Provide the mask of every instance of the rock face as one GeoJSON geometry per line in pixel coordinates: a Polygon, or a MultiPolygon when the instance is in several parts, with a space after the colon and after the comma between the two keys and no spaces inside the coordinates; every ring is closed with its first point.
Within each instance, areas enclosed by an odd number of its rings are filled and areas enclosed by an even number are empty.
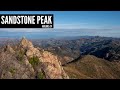
{"type": "Polygon", "coordinates": [[[46,77],[47,78],[56,78],[60,79],[65,78],[69,78],[67,75],[64,71],[62,67],[61,66],[61,62],[59,61],[58,60],[57,56],[52,55],[51,53],[47,51],[43,51],[42,56],[40,58],[41,62],[43,62],[43,70],[45,71],[46,77]]]}
{"type": "Polygon", "coordinates": [[[20,79],[32,79],[36,78],[41,79],[69,79],[69,77],[64,71],[60,61],[59,61],[57,56],[52,54],[52,53],[39,48],[35,48],[31,42],[24,37],[23,37],[19,44],[16,48],[12,48],[9,44],[6,48],[5,52],[0,53],[1,58],[0,61],[0,77],[3,78],[20,79]]]}
{"type": "Polygon", "coordinates": [[[7,51],[11,53],[15,53],[15,50],[14,52],[13,47],[12,49],[10,45],[7,45],[5,49],[7,51]]]}
{"type": "Polygon", "coordinates": [[[26,61],[24,56],[23,61],[19,61],[17,60],[15,55],[8,52],[3,52],[1,53],[0,54],[0,58],[1,56],[0,61],[0,78],[3,79],[34,79],[35,75],[35,73],[32,67],[30,66],[29,65],[29,61],[28,64],[24,62],[28,61],[27,60],[26,61]]]}
{"type": "Polygon", "coordinates": [[[23,37],[20,43],[20,45],[22,48],[27,50],[26,53],[27,56],[29,57],[38,56],[39,58],[40,54],[40,53],[38,49],[36,48],[34,48],[33,44],[24,37],[23,37]]]}
{"type": "Polygon", "coordinates": [[[24,48],[33,48],[33,44],[24,37],[21,39],[20,45],[24,48]]]}
{"type": "Polygon", "coordinates": [[[39,58],[39,62],[41,62],[42,66],[41,64],[41,69],[44,71],[46,78],[52,79],[56,79],[69,78],[65,72],[64,71],[62,67],[60,62],[58,61],[57,56],[53,55],[51,55],[53,54],[47,51],[43,51],[45,50],[40,51],[36,48],[34,48],[33,44],[29,41],[24,38],[23,38],[21,42],[21,44],[23,48],[27,48],[26,55],[26,56],[30,58],[34,56],[37,56],[39,58]]]}

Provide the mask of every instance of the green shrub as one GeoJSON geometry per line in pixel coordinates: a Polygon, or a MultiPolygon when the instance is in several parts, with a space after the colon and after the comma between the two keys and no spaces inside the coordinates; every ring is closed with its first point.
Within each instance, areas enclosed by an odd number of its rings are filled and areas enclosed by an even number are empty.
{"type": "Polygon", "coordinates": [[[23,50],[19,50],[17,53],[17,59],[20,61],[22,61],[25,54],[25,51],[23,50]]]}
{"type": "Polygon", "coordinates": [[[35,56],[33,56],[33,57],[29,59],[30,64],[33,66],[33,67],[38,65],[39,63],[39,58],[35,56]]]}
{"type": "Polygon", "coordinates": [[[41,72],[39,72],[37,76],[39,80],[40,79],[45,79],[45,75],[41,72]]]}
{"type": "Polygon", "coordinates": [[[9,71],[13,74],[15,74],[16,69],[14,68],[10,68],[10,70],[9,71]]]}

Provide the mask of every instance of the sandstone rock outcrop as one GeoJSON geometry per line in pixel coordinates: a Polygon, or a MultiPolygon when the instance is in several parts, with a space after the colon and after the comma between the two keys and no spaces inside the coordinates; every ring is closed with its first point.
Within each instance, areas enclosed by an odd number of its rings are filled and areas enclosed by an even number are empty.
{"type": "Polygon", "coordinates": [[[9,45],[7,45],[5,49],[5,51],[12,53],[16,53],[15,52],[11,46],[9,45]]]}
{"type": "Polygon", "coordinates": [[[69,79],[69,77],[65,72],[62,66],[60,61],[58,60],[58,56],[57,56],[50,52],[46,51],[41,48],[35,47],[34,46],[31,41],[28,40],[24,37],[23,37],[19,44],[15,46],[12,46],[8,45],[4,48],[2,50],[0,53],[0,78],[3,79],[69,79]]]}
{"type": "Polygon", "coordinates": [[[35,56],[39,58],[39,62],[41,63],[41,68],[39,68],[43,70],[46,77],[46,78],[51,79],[68,79],[69,77],[64,71],[61,65],[61,62],[58,60],[57,56],[54,55],[50,52],[42,50],[41,51],[34,47],[33,44],[24,37],[24,39],[23,37],[20,44],[22,48],[26,49],[26,56],[29,58],[31,58],[35,56]]]}
{"type": "Polygon", "coordinates": [[[64,71],[61,65],[61,63],[58,59],[57,56],[53,55],[49,52],[48,51],[44,51],[41,56],[40,59],[43,64],[43,69],[46,75],[46,78],[51,78],[62,79],[63,78],[68,79],[69,78],[65,72],[64,71]]]}

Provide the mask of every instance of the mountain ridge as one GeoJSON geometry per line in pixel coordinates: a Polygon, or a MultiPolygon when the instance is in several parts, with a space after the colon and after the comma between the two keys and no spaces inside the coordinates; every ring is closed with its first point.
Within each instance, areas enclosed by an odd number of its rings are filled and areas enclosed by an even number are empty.
{"type": "Polygon", "coordinates": [[[120,77],[120,62],[110,62],[106,60],[102,59],[92,55],[86,55],[84,56],[80,59],[75,62],[70,63],[65,65],[64,68],[64,69],[69,76],[70,78],[75,79],[119,79],[120,77]]]}
{"type": "Polygon", "coordinates": [[[2,40],[2,44],[0,48],[0,78],[5,79],[9,79],[7,78],[14,79],[119,79],[120,77],[120,62],[119,53],[120,55],[119,49],[120,43],[120,39],[110,38],[101,37],[95,36],[97,37],[86,38],[82,38],[74,40],[58,40],[54,39],[44,40],[36,40],[36,41],[29,39],[29,40],[24,37],[22,39],[18,40],[2,40]],[[111,59],[109,59],[104,57],[108,57],[111,59]],[[109,57],[111,54],[112,56],[113,57],[109,57]],[[98,52],[100,53],[95,53],[98,52]],[[119,59],[114,59],[117,58],[119,59]]]}

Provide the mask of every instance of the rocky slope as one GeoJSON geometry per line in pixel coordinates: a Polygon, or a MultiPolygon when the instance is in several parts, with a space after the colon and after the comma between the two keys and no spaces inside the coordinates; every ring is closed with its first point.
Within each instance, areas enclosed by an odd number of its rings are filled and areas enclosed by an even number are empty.
{"type": "Polygon", "coordinates": [[[69,77],[65,72],[62,67],[61,64],[61,62],[59,61],[57,56],[52,54],[53,53],[44,50],[40,48],[35,48],[31,42],[25,38],[22,38],[22,39],[18,45],[16,46],[11,47],[13,46],[8,45],[1,50],[0,55],[0,78],[5,79],[68,79],[69,77]]]}
{"type": "Polygon", "coordinates": [[[119,60],[118,62],[110,62],[106,60],[99,58],[96,57],[92,55],[86,55],[84,56],[78,60],[76,61],[65,65],[64,68],[66,72],[69,76],[70,78],[75,79],[120,79],[120,64],[119,60]]]}

